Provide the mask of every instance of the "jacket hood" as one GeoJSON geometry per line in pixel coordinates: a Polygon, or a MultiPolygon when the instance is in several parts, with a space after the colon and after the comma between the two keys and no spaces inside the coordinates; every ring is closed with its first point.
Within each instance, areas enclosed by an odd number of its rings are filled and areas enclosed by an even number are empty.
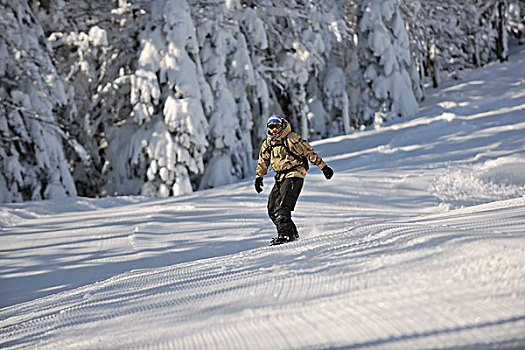
{"type": "Polygon", "coordinates": [[[273,136],[268,135],[267,140],[268,138],[268,141],[278,142],[288,135],[291,131],[291,125],[287,120],[283,119],[283,127],[281,131],[277,134],[273,136]]]}

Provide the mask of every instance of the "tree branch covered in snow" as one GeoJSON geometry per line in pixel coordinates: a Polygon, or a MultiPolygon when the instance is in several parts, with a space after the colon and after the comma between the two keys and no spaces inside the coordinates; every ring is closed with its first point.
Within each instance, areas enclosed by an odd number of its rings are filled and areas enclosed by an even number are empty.
{"type": "MultiPolygon", "coordinates": [[[[64,145],[68,144],[69,137],[57,121],[56,112],[69,104],[70,98],[63,80],[58,74],[52,59],[52,51],[41,27],[27,3],[23,2],[3,3],[0,18],[0,113],[0,201],[5,202],[58,197],[77,194],[64,152],[64,145]]],[[[82,147],[73,139],[70,143],[78,146],[79,154],[84,154],[82,147]]]]}
{"type": "Polygon", "coordinates": [[[398,2],[407,22],[409,35],[411,39],[411,50],[419,71],[424,75],[430,77],[435,88],[440,84],[442,71],[446,73],[457,73],[466,68],[478,67],[497,59],[504,61],[508,56],[508,32],[519,40],[525,37],[524,27],[525,17],[520,14],[520,2],[511,0],[442,0],[414,1],[402,0],[398,2]]]}
{"type": "Polygon", "coordinates": [[[391,119],[392,116],[407,116],[415,114],[418,109],[417,99],[423,95],[419,88],[419,77],[415,72],[415,66],[410,52],[408,35],[405,28],[405,23],[398,8],[393,0],[370,0],[362,2],[358,26],[360,64],[364,73],[362,83],[362,101],[360,112],[362,122],[368,124],[377,120],[391,119]]]}

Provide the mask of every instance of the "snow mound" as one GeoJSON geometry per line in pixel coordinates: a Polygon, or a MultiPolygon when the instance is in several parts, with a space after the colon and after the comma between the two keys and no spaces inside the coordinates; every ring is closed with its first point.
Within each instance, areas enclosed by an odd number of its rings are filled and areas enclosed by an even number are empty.
{"type": "Polygon", "coordinates": [[[449,204],[453,207],[460,207],[469,206],[518,197],[525,195],[525,157],[516,155],[515,156],[503,157],[486,161],[480,164],[453,166],[448,167],[442,174],[434,179],[431,184],[429,190],[432,194],[443,202],[449,204]]]}

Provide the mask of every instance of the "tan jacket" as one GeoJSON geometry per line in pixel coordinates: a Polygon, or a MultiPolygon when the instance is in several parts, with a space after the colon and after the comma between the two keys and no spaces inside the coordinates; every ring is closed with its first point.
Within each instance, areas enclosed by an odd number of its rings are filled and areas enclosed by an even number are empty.
{"type": "Polygon", "coordinates": [[[299,134],[291,131],[291,126],[286,120],[283,130],[278,134],[272,138],[268,138],[264,140],[259,153],[259,157],[256,170],[256,177],[262,177],[267,174],[270,163],[273,170],[277,173],[276,180],[281,181],[286,178],[296,177],[305,178],[307,171],[307,160],[322,169],[327,165],[323,161],[317,154],[309,143],[301,138],[299,134]],[[283,144],[284,141],[288,147],[296,156],[291,155],[283,144]],[[299,158],[305,158],[306,163],[299,158]]]}

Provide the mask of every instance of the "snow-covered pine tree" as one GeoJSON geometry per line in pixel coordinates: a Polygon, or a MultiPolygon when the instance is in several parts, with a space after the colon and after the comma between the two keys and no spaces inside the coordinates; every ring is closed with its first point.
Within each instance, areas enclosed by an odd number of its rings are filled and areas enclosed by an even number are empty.
{"type": "MultiPolygon", "coordinates": [[[[490,62],[495,55],[498,37],[496,22],[497,12],[497,1],[493,0],[488,1],[482,0],[471,1],[467,0],[462,0],[452,6],[458,6],[455,11],[457,19],[457,26],[460,32],[464,33],[464,37],[468,40],[464,46],[459,46],[457,43],[458,51],[464,52],[465,62],[459,62],[460,66],[471,67],[478,67],[490,62]]],[[[458,38],[453,38],[456,43],[458,38]]]]}
{"type": "Polygon", "coordinates": [[[106,56],[108,48],[108,40],[106,31],[97,26],[90,27],[85,21],[89,13],[94,18],[110,15],[111,6],[103,6],[100,12],[88,13],[93,7],[81,2],[74,6],[66,6],[65,2],[50,1],[42,3],[38,10],[38,14],[53,50],[53,55],[58,73],[64,78],[71,96],[71,103],[63,110],[59,112],[57,116],[61,123],[67,128],[68,134],[74,137],[83,145],[88,155],[87,159],[79,159],[69,148],[65,149],[79,194],[85,196],[98,195],[100,187],[100,175],[101,163],[98,150],[100,138],[99,128],[103,131],[103,122],[93,125],[93,117],[97,117],[91,107],[91,102],[100,81],[100,73],[98,69],[106,56]],[[71,18],[75,20],[75,24],[69,23],[71,18]]]}
{"type": "Polygon", "coordinates": [[[256,83],[255,73],[242,28],[246,29],[254,48],[259,50],[266,49],[267,43],[265,33],[262,29],[262,22],[251,9],[242,8],[236,2],[209,4],[202,6],[196,2],[192,3],[193,17],[196,26],[204,75],[214,94],[214,105],[209,115],[210,133],[209,138],[210,144],[207,155],[205,172],[200,184],[200,188],[208,188],[230,183],[248,176],[253,171],[251,133],[251,110],[248,95],[261,98],[255,89],[256,83]]]}
{"type": "Polygon", "coordinates": [[[411,115],[417,112],[418,106],[413,86],[419,86],[419,81],[411,81],[418,76],[410,73],[414,70],[414,63],[410,51],[409,39],[405,27],[405,23],[394,0],[369,0],[362,3],[357,31],[359,39],[358,45],[361,67],[363,71],[362,102],[360,110],[360,123],[369,124],[396,116],[404,116],[411,115]]]}
{"type": "Polygon", "coordinates": [[[503,15],[507,6],[507,1],[492,0],[488,1],[482,0],[405,0],[400,2],[400,6],[404,13],[405,17],[410,19],[408,23],[412,52],[418,63],[420,72],[432,78],[434,88],[440,84],[440,71],[453,72],[458,75],[462,69],[480,66],[494,60],[499,54],[503,60],[507,51],[507,32],[500,29],[507,24],[507,15],[503,15]]]}
{"type": "Polygon", "coordinates": [[[419,85],[414,87],[415,96],[418,101],[424,99],[425,95],[425,75],[429,76],[428,72],[431,68],[433,71],[435,67],[429,66],[426,63],[431,57],[428,47],[427,35],[426,34],[427,30],[425,22],[425,14],[419,0],[413,0],[409,1],[399,1],[398,4],[405,20],[410,43],[410,51],[413,57],[415,65],[413,67],[411,75],[417,75],[417,78],[412,76],[412,81],[415,82],[419,81],[419,85]]]}
{"type": "Polygon", "coordinates": [[[74,138],[69,137],[57,120],[55,113],[70,102],[64,83],[58,75],[52,60],[52,51],[45,37],[41,26],[35,14],[27,2],[0,1],[0,185],[0,202],[57,198],[77,194],[63,149],[63,144],[68,144],[77,151],[79,155],[85,155],[85,151],[74,138]]]}
{"type": "MultiPolygon", "coordinates": [[[[37,3],[38,15],[53,50],[53,56],[58,72],[64,79],[72,98],[67,107],[57,112],[57,117],[70,135],[79,141],[87,152],[87,157],[82,158],[77,156],[69,146],[64,149],[80,196],[97,196],[109,194],[105,186],[107,172],[113,168],[113,159],[109,159],[106,151],[108,144],[107,135],[114,135],[113,128],[117,128],[128,119],[131,111],[130,96],[131,77],[137,57],[138,35],[143,29],[148,18],[147,11],[141,8],[142,4],[132,4],[127,1],[109,2],[102,0],[77,0],[74,4],[57,0],[50,0],[37,3]]],[[[110,194],[121,193],[110,190],[110,194]]],[[[113,187],[110,178],[109,188],[113,187]]],[[[138,192],[135,188],[131,193],[138,192]]]]}
{"type": "MultiPolygon", "coordinates": [[[[460,35],[462,33],[456,28],[457,21],[451,20],[452,10],[445,4],[440,5],[437,1],[429,0],[427,1],[411,0],[399,2],[399,7],[407,21],[407,26],[410,39],[411,52],[417,65],[420,79],[420,84],[423,85],[425,76],[429,77],[432,82],[434,88],[441,84],[441,66],[446,64],[446,59],[441,50],[441,43],[446,41],[446,38],[452,38],[460,35]]],[[[460,38],[461,41],[460,46],[466,46],[465,35],[460,38]]],[[[454,43],[449,48],[449,50],[458,52],[457,48],[454,43]]]]}
{"type": "Polygon", "coordinates": [[[304,137],[317,138],[349,132],[351,128],[372,123],[375,116],[406,114],[422,96],[420,74],[433,72],[437,84],[440,70],[452,71],[484,64],[506,53],[504,25],[515,36],[523,32],[523,3],[510,0],[400,0],[376,0],[363,3],[372,11],[357,18],[358,1],[243,0],[221,1],[179,0],[121,0],[109,2],[101,0],[8,2],[1,0],[3,32],[0,43],[1,103],[2,201],[11,201],[75,193],[75,185],[81,195],[143,194],[164,196],[227,183],[252,174],[251,160],[264,136],[264,122],[270,113],[284,114],[304,137]],[[395,4],[400,4],[410,30],[410,41],[406,39],[405,26],[395,4]],[[353,27],[359,28],[359,54],[354,44],[353,27]],[[416,64],[410,62],[410,50],[416,64]]]}
{"type": "MultiPolygon", "coordinates": [[[[508,53],[508,38],[506,29],[506,15],[508,4],[507,0],[462,0],[455,2],[451,0],[447,0],[448,5],[454,10],[450,12],[456,16],[458,29],[467,40],[466,45],[462,46],[457,45],[461,42],[461,34],[449,41],[454,41],[458,47],[458,51],[462,51],[466,54],[464,62],[454,62],[454,57],[451,57],[452,67],[448,67],[448,71],[457,71],[466,67],[479,67],[497,58],[501,60],[505,60],[508,53]]],[[[442,45],[451,45],[448,42],[442,45]]]]}
{"type": "Polygon", "coordinates": [[[509,1],[508,14],[507,29],[513,39],[522,44],[525,43],[525,1],[509,1]]]}
{"type": "Polygon", "coordinates": [[[282,113],[288,118],[303,137],[308,138],[311,131],[314,137],[324,137],[332,133],[331,119],[341,118],[346,82],[331,79],[337,66],[344,71],[346,62],[342,59],[338,60],[333,57],[340,55],[341,49],[351,45],[352,31],[345,23],[342,13],[342,4],[332,1],[289,1],[273,0],[252,5],[256,10],[259,17],[263,18],[269,43],[267,57],[255,68],[267,83],[273,109],[282,109],[282,113]]]}
{"type": "Polygon", "coordinates": [[[109,159],[113,159],[112,170],[108,172],[112,185],[112,192],[128,192],[143,180],[144,175],[147,179],[140,189],[140,193],[144,195],[162,197],[190,192],[194,189],[190,178],[202,174],[204,170],[203,158],[208,143],[206,137],[210,128],[205,116],[205,111],[210,113],[213,105],[213,97],[210,89],[204,78],[199,56],[199,50],[194,26],[191,18],[189,6],[185,0],[158,0],[151,4],[151,22],[141,37],[141,44],[137,67],[131,81],[131,102],[133,106],[133,120],[119,130],[113,130],[108,148],[109,159]]]}

